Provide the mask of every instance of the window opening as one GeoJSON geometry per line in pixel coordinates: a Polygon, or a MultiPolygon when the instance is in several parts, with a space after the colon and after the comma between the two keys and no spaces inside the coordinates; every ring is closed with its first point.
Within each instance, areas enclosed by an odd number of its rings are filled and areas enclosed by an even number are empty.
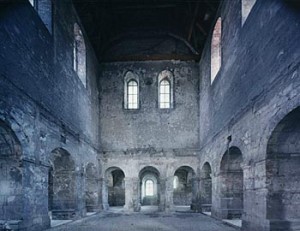
{"type": "Polygon", "coordinates": [[[127,94],[128,109],[137,109],[138,107],[138,85],[136,81],[132,80],[131,80],[128,82],[127,89],[128,87],[127,94]]]}
{"type": "Polygon", "coordinates": [[[145,195],[148,196],[153,196],[154,194],[154,182],[151,180],[147,180],[145,184],[145,195]]]}
{"type": "Polygon", "coordinates": [[[219,18],[216,23],[214,29],[212,37],[211,46],[211,83],[213,82],[220,69],[221,65],[221,33],[222,29],[221,24],[221,18],[219,18]]]}
{"type": "Polygon", "coordinates": [[[170,108],[170,97],[171,99],[170,95],[171,91],[170,93],[170,84],[168,80],[165,79],[160,82],[160,108],[170,108]]]}

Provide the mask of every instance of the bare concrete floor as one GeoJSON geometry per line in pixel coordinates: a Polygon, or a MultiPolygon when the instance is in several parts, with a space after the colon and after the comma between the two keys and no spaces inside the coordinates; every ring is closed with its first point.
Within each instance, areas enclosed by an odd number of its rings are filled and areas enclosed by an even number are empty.
{"type": "Polygon", "coordinates": [[[196,213],[174,213],[170,214],[158,213],[134,213],[128,214],[121,212],[110,211],[108,212],[104,212],[76,221],[50,229],[49,231],[120,231],[237,231],[235,229],[222,223],[222,222],[205,215],[196,213]]]}

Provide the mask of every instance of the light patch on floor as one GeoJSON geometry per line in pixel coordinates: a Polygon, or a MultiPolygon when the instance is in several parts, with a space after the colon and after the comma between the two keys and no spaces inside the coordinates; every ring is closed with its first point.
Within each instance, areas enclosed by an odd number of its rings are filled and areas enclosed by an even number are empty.
{"type": "Polygon", "coordinates": [[[97,213],[95,212],[87,212],[86,214],[87,216],[91,216],[97,213]]]}
{"type": "Polygon", "coordinates": [[[228,224],[236,227],[240,227],[241,229],[242,225],[242,220],[240,219],[231,219],[233,220],[225,219],[221,220],[228,224]]]}
{"type": "Polygon", "coordinates": [[[145,213],[149,213],[158,212],[158,206],[141,206],[141,212],[145,213]]]}
{"type": "Polygon", "coordinates": [[[66,224],[70,222],[72,222],[72,220],[51,220],[51,227],[56,227],[61,225],[66,224]]]}
{"type": "Polygon", "coordinates": [[[203,214],[208,215],[206,216],[211,216],[211,212],[203,212],[203,214]]]}

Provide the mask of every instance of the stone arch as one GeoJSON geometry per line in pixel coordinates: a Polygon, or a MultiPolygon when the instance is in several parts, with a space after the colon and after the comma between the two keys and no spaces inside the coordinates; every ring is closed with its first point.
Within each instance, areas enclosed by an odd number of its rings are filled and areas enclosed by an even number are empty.
{"type": "Polygon", "coordinates": [[[205,162],[202,167],[201,172],[201,180],[200,178],[201,186],[201,211],[204,212],[211,212],[212,200],[212,171],[211,166],[209,162],[205,162]]]}
{"type": "Polygon", "coordinates": [[[22,149],[19,141],[16,135],[9,125],[0,119],[0,195],[1,203],[0,216],[0,220],[10,221],[11,220],[21,220],[23,216],[24,199],[23,196],[24,195],[23,188],[23,169],[21,163],[22,149]]]}
{"type": "Polygon", "coordinates": [[[174,179],[178,178],[178,184],[175,188],[173,184],[173,204],[176,206],[190,206],[191,209],[193,203],[194,195],[197,191],[194,180],[196,174],[192,167],[188,166],[181,166],[176,169],[174,173],[174,179]]]}
{"type": "Polygon", "coordinates": [[[297,108],[288,113],[277,125],[273,131],[268,141],[267,148],[266,173],[267,179],[267,188],[268,192],[267,197],[267,219],[270,220],[270,230],[296,230],[296,223],[299,223],[300,211],[300,183],[299,179],[300,169],[300,156],[299,152],[300,146],[299,140],[300,136],[300,107],[297,108]]]}
{"type": "Polygon", "coordinates": [[[223,156],[221,161],[220,172],[220,185],[221,189],[220,193],[221,199],[220,197],[221,209],[221,218],[228,219],[241,218],[243,211],[243,171],[242,167],[243,159],[242,153],[238,147],[232,146],[225,152],[223,156]]]}
{"type": "Polygon", "coordinates": [[[18,121],[14,116],[0,109],[0,121],[10,128],[13,132],[16,139],[19,143],[21,147],[22,151],[20,155],[20,160],[22,155],[22,157],[26,157],[24,156],[28,157],[31,153],[33,151],[31,151],[33,147],[32,142],[30,142],[30,135],[25,133],[25,131],[24,127],[21,126],[22,122],[23,121],[18,121]]]}
{"type": "Polygon", "coordinates": [[[52,219],[56,219],[60,220],[71,219],[76,216],[76,183],[75,162],[72,157],[70,153],[66,150],[62,148],[55,148],[51,153],[51,161],[52,165],[49,170],[48,191],[48,197],[49,199],[48,208],[51,213],[52,219]]]}
{"type": "Polygon", "coordinates": [[[139,191],[140,204],[143,206],[144,205],[151,205],[158,206],[160,203],[160,173],[155,167],[149,166],[145,166],[147,167],[142,168],[139,173],[139,180],[140,184],[139,191]],[[153,186],[153,191],[154,191],[153,195],[146,195],[146,184],[147,180],[152,180],[154,185],[153,186]]]}
{"type": "Polygon", "coordinates": [[[86,208],[87,212],[93,212],[98,210],[99,198],[99,190],[98,192],[99,186],[99,182],[98,178],[99,172],[98,174],[98,169],[94,163],[89,163],[86,165],[85,172],[85,180],[86,178],[85,185],[86,185],[85,192],[85,196],[86,208]]]}
{"type": "Polygon", "coordinates": [[[103,205],[104,209],[109,209],[109,207],[118,206],[124,206],[125,204],[125,174],[123,170],[121,168],[117,167],[109,167],[105,172],[103,190],[103,205]]]}

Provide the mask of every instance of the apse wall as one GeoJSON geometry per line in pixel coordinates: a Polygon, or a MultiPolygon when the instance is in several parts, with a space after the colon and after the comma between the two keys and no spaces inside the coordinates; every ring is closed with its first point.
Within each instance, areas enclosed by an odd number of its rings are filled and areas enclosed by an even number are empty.
{"type": "Polygon", "coordinates": [[[125,62],[107,63],[102,65],[102,70],[101,77],[99,82],[101,87],[100,94],[100,117],[101,139],[101,147],[103,151],[124,151],[128,150],[130,152],[149,151],[154,153],[159,152],[163,149],[198,149],[198,70],[195,62],[165,61],[144,61],[142,62],[125,62]],[[124,108],[125,88],[125,77],[127,72],[133,73],[138,80],[139,84],[139,109],[128,109],[124,108]],[[173,82],[171,89],[173,100],[171,108],[167,109],[159,108],[158,98],[159,76],[164,71],[169,72],[173,82]]]}

